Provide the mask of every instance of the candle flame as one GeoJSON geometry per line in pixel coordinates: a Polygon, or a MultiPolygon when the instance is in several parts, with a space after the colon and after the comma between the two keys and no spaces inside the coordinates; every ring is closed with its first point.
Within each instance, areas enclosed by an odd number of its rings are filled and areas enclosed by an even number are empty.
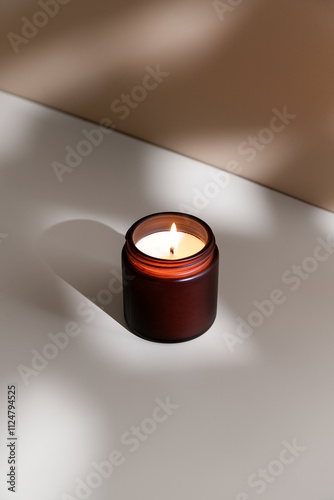
{"type": "Polygon", "coordinates": [[[170,249],[170,254],[173,255],[174,255],[176,243],[176,236],[177,230],[176,225],[177,224],[173,223],[170,230],[170,240],[171,244],[170,249]]]}

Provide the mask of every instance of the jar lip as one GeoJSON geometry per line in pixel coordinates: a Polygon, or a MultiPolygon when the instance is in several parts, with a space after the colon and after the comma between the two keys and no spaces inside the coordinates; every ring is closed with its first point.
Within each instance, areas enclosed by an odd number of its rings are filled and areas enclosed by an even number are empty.
{"type": "MultiPolygon", "coordinates": [[[[127,248],[136,260],[145,261],[146,265],[150,265],[156,267],[174,268],[192,266],[195,262],[199,264],[202,260],[206,261],[209,255],[211,255],[216,245],[215,238],[210,226],[204,221],[193,215],[180,212],[158,212],[143,217],[135,222],[128,230],[125,236],[127,248]],[[151,256],[138,249],[133,237],[136,230],[145,224],[145,222],[153,222],[159,220],[159,217],[164,224],[168,221],[169,225],[176,220],[179,226],[181,222],[181,229],[193,234],[203,241],[204,247],[193,255],[175,260],[165,259],[151,256]],[[182,228],[182,222],[189,222],[182,228]],[[205,236],[197,234],[202,230],[205,236]],[[190,227],[193,223],[193,228],[190,227]]],[[[148,231],[148,234],[160,231],[165,229],[168,230],[163,224],[159,229],[148,231]]]]}

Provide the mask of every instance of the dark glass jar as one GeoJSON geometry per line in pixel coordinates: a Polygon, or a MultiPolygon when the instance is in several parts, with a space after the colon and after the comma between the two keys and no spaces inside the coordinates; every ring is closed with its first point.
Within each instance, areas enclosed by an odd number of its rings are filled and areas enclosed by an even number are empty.
{"type": "Polygon", "coordinates": [[[148,340],[160,342],[180,342],[192,339],[201,335],[209,329],[216,317],[218,280],[218,268],[219,254],[214,235],[209,226],[198,218],[190,215],[174,212],[163,212],[144,217],[131,226],[125,237],[126,241],[122,253],[124,312],[125,319],[129,327],[135,334],[148,340]],[[162,231],[169,231],[173,222],[179,231],[198,237],[205,245],[201,250],[194,254],[184,258],[170,260],[163,258],[152,257],[139,250],[136,246],[139,240],[150,234],[162,231]]]}

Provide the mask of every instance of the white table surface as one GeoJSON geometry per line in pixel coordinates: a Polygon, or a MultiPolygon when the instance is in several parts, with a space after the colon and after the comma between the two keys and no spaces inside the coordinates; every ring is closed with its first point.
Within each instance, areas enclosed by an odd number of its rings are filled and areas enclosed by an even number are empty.
{"type": "Polygon", "coordinates": [[[1,92],[0,237],[0,331],[1,335],[0,448],[0,497],[22,500],[53,500],[83,498],[129,500],[333,500],[334,490],[334,390],[334,341],[333,330],[334,250],[317,248],[321,263],[311,259],[321,237],[324,242],[333,234],[334,215],[235,176],[220,174],[228,186],[209,185],[217,170],[193,160],[111,131],[72,172],[66,172],[59,183],[51,163],[64,161],[66,145],[73,147],[96,125],[1,92]],[[211,329],[197,340],[169,345],[147,342],[130,333],[123,323],[121,293],[112,292],[107,314],[91,302],[120,270],[120,253],[127,228],[140,217],[158,211],[180,211],[186,206],[213,228],[220,251],[220,267],[218,317],[211,329]],[[7,492],[7,384],[16,383],[18,391],[17,409],[17,494],[7,492]],[[247,318],[255,308],[253,302],[267,300],[275,289],[280,289],[286,300],[245,339],[237,337],[237,317],[247,318]],[[28,372],[24,382],[19,370],[20,365],[32,369],[33,349],[41,353],[53,335],[62,330],[74,321],[80,329],[41,371],[28,372]],[[124,459],[107,479],[94,475],[93,462],[102,463],[117,449],[124,459]],[[169,400],[175,407],[162,423],[151,421],[158,400],[169,400]],[[151,433],[127,445],[123,434],[141,425],[151,433]],[[317,266],[316,270],[292,281],[292,265],[317,266]],[[195,188],[212,196],[200,210],[194,210],[195,188]],[[74,492],[79,479],[85,481],[100,481],[100,487],[74,492]],[[288,444],[301,447],[294,455],[281,452],[288,444]],[[233,353],[228,347],[228,339],[235,341],[233,353]],[[258,479],[264,468],[268,479],[258,479]]]}

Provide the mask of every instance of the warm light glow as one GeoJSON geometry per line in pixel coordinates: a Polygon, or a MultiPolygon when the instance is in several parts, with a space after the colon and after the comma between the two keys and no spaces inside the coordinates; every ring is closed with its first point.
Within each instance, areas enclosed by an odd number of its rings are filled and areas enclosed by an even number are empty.
{"type": "Polygon", "coordinates": [[[170,254],[174,255],[175,251],[176,243],[176,236],[177,230],[176,225],[177,224],[173,223],[170,230],[170,254]]]}
{"type": "Polygon", "coordinates": [[[206,244],[201,239],[194,235],[184,232],[181,230],[177,231],[176,225],[173,223],[170,230],[159,231],[148,234],[136,242],[136,247],[145,254],[159,259],[176,260],[187,258],[199,252],[206,244]]]}

